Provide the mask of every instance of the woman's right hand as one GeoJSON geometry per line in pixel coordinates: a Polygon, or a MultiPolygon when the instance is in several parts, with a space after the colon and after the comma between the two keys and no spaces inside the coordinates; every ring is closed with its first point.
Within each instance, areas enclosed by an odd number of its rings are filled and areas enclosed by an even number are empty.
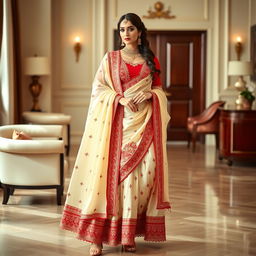
{"type": "Polygon", "coordinates": [[[124,98],[124,97],[120,99],[119,102],[120,104],[124,106],[129,108],[132,112],[134,112],[138,111],[137,105],[133,103],[133,99],[131,98],[124,98]]]}

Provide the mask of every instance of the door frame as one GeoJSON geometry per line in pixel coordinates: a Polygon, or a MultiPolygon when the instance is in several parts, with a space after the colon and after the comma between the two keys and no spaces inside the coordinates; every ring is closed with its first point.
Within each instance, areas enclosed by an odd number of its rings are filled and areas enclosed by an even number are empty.
{"type": "MultiPolygon", "coordinates": [[[[196,115],[200,113],[205,109],[206,105],[206,83],[207,65],[206,67],[207,59],[207,55],[206,57],[207,49],[207,35],[208,31],[206,30],[147,30],[148,34],[155,34],[153,33],[162,34],[166,34],[171,33],[175,35],[180,35],[184,33],[188,34],[194,34],[196,33],[201,34],[201,47],[202,45],[201,49],[201,76],[200,80],[201,94],[200,96],[202,100],[198,111],[189,114],[192,115],[196,115]]],[[[159,44],[157,44],[156,47],[156,52],[154,52],[157,57],[159,57],[160,53],[159,44]]],[[[163,89],[167,90],[167,87],[163,89]]],[[[162,80],[163,82],[163,77],[162,80]]]]}

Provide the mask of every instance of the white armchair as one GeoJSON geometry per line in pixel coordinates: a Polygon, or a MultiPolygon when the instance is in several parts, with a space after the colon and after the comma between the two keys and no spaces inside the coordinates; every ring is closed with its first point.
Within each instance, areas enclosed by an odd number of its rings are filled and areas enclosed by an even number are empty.
{"type": "Polygon", "coordinates": [[[22,116],[25,122],[31,124],[53,125],[62,125],[63,127],[63,138],[66,150],[66,155],[69,156],[70,146],[71,142],[70,141],[70,128],[71,116],[63,113],[58,113],[38,112],[31,112],[27,111],[22,113],[22,116]]]}
{"type": "Polygon", "coordinates": [[[60,125],[8,125],[0,127],[0,184],[4,190],[3,204],[7,204],[10,195],[12,195],[15,189],[46,189],[55,188],[57,192],[57,204],[60,205],[64,187],[64,143],[62,139],[63,131],[63,127],[60,125]],[[12,137],[13,130],[22,131],[32,137],[32,140],[13,140],[12,137]]]}

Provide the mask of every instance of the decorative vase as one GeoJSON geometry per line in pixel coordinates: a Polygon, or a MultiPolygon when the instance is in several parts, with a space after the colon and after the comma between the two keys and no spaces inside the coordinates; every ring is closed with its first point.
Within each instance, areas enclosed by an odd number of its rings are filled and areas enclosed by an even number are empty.
{"type": "Polygon", "coordinates": [[[252,104],[253,102],[246,99],[244,99],[242,103],[243,109],[248,110],[250,110],[252,108],[252,104]]]}

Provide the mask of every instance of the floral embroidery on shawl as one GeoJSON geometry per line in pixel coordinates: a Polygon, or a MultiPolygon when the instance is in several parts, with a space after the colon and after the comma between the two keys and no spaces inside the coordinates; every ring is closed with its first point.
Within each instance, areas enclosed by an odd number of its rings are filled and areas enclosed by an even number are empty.
{"type": "Polygon", "coordinates": [[[122,151],[121,158],[121,166],[123,166],[132,156],[135,152],[137,148],[136,144],[135,142],[131,142],[126,145],[125,146],[122,151]]]}
{"type": "Polygon", "coordinates": [[[139,164],[146,153],[152,142],[153,138],[153,124],[152,119],[151,117],[147,124],[144,133],[142,134],[142,138],[136,150],[126,163],[121,167],[120,172],[120,182],[124,181],[124,180],[138,165],[139,164]]]}

